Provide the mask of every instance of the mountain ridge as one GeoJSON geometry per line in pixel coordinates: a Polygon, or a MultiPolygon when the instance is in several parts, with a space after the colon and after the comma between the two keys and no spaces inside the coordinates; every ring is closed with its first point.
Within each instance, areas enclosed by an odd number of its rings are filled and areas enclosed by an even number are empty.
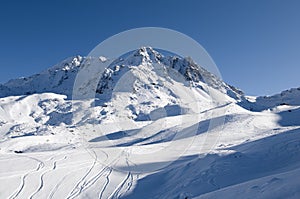
{"type": "MultiPolygon", "coordinates": [[[[92,59],[96,59],[100,62],[102,58],[83,57],[78,55],[73,57],[68,58],[52,67],[37,74],[27,77],[10,80],[6,83],[0,85],[0,96],[3,97],[10,95],[23,95],[36,93],[51,92],[59,94],[66,94],[70,99],[72,87],[78,71],[85,67],[86,63],[92,59]],[[47,82],[42,85],[41,82],[47,82]]],[[[226,84],[214,75],[195,63],[191,58],[180,58],[177,56],[165,56],[149,47],[142,47],[137,50],[124,59],[118,59],[111,64],[106,71],[106,75],[111,75],[111,73],[117,72],[116,67],[124,66],[140,65],[147,62],[151,64],[155,63],[167,66],[177,70],[181,74],[185,76],[190,81],[197,82],[201,81],[206,83],[216,89],[222,89],[222,92],[228,92],[235,98],[239,98],[244,93],[234,87],[226,84]]],[[[108,58],[101,57],[105,60],[108,58]]],[[[97,90],[100,92],[101,88],[97,90]]]]}

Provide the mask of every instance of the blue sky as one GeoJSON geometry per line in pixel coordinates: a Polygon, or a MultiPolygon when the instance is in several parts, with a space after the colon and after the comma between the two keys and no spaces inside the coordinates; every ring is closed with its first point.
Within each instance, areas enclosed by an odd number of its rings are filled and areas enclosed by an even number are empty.
{"type": "Polygon", "coordinates": [[[188,35],[200,43],[208,52],[216,63],[225,81],[243,90],[248,94],[256,95],[273,94],[292,87],[300,87],[300,1],[294,0],[225,0],[191,0],[187,1],[157,0],[98,1],[86,0],[55,0],[47,1],[29,0],[25,1],[7,0],[2,0],[0,7],[0,22],[1,26],[0,37],[1,71],[0,82],[5,82],[10,79],[37,73],[59,62],[68,57],[79,54],[86,55],[99,43],[110,36],[123,31],[134,28],[151,26],[168,28],[176,30],[188,35]]]}

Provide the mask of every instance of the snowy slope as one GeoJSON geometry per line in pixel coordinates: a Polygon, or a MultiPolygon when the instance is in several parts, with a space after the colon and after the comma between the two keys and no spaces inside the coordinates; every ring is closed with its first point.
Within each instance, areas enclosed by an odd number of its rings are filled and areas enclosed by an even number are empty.
{"type": "Polygon", "coordinates": [[[230,198],[299,198],[300,190],[299,174],[300,158],[300,120],[299,89],[292,89],[275,96],[265,97],[245,97],[242,92],[226,83],[196,64],[189,58],[182,58],[174,56],[165,56],[149,47],[143,47],[125,57],[117,59],[101,74],[95,74],[100,80],[95,90],[96,99],[71,100],[73,83],[79,70],[87,66],[91,62],[98,64],[107,58],[73,57],[37,75],[10,81],[0,87],[0,184],[0,198],[230,198]]]}
{"type": "Polygon", "coordinates": [[[8,81],[8,82],[0,86],[0,96],[3,97],[10,96],[27,95],[35,93],[53,92],[53,93],[70,95],[70,88],[72,88],[76,76],[78,71],[84,60],[84,58],[80,56],[75,57],[69,58],[47,70],[35,75],[29,77],[25,77],[8,81]]]}
{"type": "Polygon", "coordinates": [[[271,96],[250,97],[246,97],[246,100],[240,102],[240,105],[250,110],[255,111],[260,111],[275,108],[280,105],[284,105],[289,106],[289,105],[294,106],[299,106],[300,104],[299,97],[300,99],[300,87],[298,88],[294,88],[284,91],[279,94],[278,94],[271,96]]]}

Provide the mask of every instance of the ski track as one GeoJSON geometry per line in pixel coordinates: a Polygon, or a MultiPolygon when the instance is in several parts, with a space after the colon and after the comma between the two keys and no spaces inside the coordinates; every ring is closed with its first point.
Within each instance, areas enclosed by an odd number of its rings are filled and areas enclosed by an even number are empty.
{"type": "Polygon", "coordinates": [[[101,199],[103,196],[104,192],[106,189],[109,183],[110,182],[109,177],[112,172],[112,169],[110,168],[107,176],[106,177],[106,181],[102,189],[99,194],[99,199],[101,199]]]}
{"type": "Polygon", "coordinates": [[[32,159],[39,162],[37,168],[34,170],[30,171],[24,175],[22,176],[21,180],[21,184],[18,190],[9,197],[9,199],[14,199],[19,196],[20,193],[22,192],[25,185],[25,181],[27,177],[28,176],[33,173],[37,172],[44,167],[44,163],[41,161],[35,158],[30,157],[26,157],[32,159]]]}
{"type": "Polygon", "coordinates": [[[84,190],[88,188],[94,184],[102,175],[103,177],[103,172],[104,174],[107,170],[108,173],[111,173],[111,169],[108,167],[104,167],[98,174],[93,177],[88,181],[86,182],[84,188],[83,186],[83,190],[84,190]]]}
{"type": "Polygon", "coordinates": [[[54,187],[48,197],[48,199],[52,199],[54,195],[58,189],[59,187],[64,181],[71,173],[72,172],[69,173],[62,178],[54,187]]]}
{"type": "MultiPolygon", "coordinates": [[[[48,173],[55,170],[57,166],[57,162],[60,161],[65,160],[67,157],[68,156],[64,156],[64,157],[58,160],[55,160],[53,163],[53,164],[52,168],[49,169],[43,173],[40,177],[40,185],[37,189],[37,190],[28,198],[33,199],[33,197],[41,191],[44,186],[44,176],[48,173]]],[[[47,160],[54,160],[54,156],[52,156],[52,157],[47,160]]]]}
{"type": "MultiPolygon", "coordinates": [[[[106,181],[104,185],[104,187],[99,195],[101,195],[105,192],[104,191],[109,183],[109,177],[113,169],[108,166],[103,165],[103,168],[95,175],[89,179],[87,179],[89,174],[90,174],[95,167],[98,162],[98,158],[96,152],[94,151],[90,152],[88,151],[91,155],[91,152],[95,158],[92,166],[87,172],[84,176],[77,184],[73,189],[71,192],[71,195],[68,196],[68,198],[74,198],[78,196],[85,190],[89,188],[93,185],[106,173],[107,173],[106,177],[106,181]]],[[[102,151],[100,151],[104,153],[107,158],[108,158],[108,156],[106,152],[102,151]]],[[[120,156],[117,158],[116,158],[117,160],[120,156]]]]}
{"type": "MultiPolygon", "coordinates": [[[[24,189],[26,182],[26,180],[30,174],[31,176],[32,174],[36,175],[38,174],[34,174],[39,172],[45,167],[45,163],[48,161],[51,161],[55,159],[55,157],[56,157],[63,153],[61,152],[62,153],[55,154],[44,161],[44,162],[34,157],[33,157],[26,155],[22,155],[18,157],[13,158],[13,160],[17,159],[26,158],[31,159],[38,162],[37,168],[28,172],[24,175],[21,178],[21,182],[19,187],[12,195],[7,198],[12,199],[14,199],[18,197],[24,189]]],[[[56,169],[57,167],[57,162],[63,160],[64,160],[68,157],[66,155],[62,158],[54,161],[51,168],[43,172],[40,177],[40,184],[38,188],[31,194],[29,198],[32,199],[35,195],[41,191],[44,186],[44,176],[48,173],[56,169]]],[[[6,158],[10,160],[12,159],[6,158]]]]}
{"type": "MultiPolygon", "coordinates": [[[[95,175],[89,179],[87,179],[89,174],[90,174],[95,167],[98,160],[97,154],[93,151],[90,153],[94,154],[95,160],[91,168],[87,172],[84,176],[77,184],[70,193],[72,194],[67,197],[70,198],[74,198],[78,196],[85,190],[89,188],[96,183],[99,179],[105,175],[106,180],[101,191],[99,193],[99,198],[101,198],[105,197],[104,194],[105,191],[110,182],[110,176],[113,171],[113,168],[108,166],[103,165],[103,169],[102,169],[95,175]]],[[[113,198],[112,197],[117,190],[117,195],[120,195],[126,193],[131,187],[133,183],[133,176],[130,171],[125,179],[117,189],[113,192],[109,198],[113,198]],[[119,194],[121,190],[124,188],[126,183],[128,186],[126,190],[120,194],[119,194]]],[[[112,164],[118,161],[120,157],[125,153],[123,152],[110,163],[112,164]]],[[[127,156],[126,160],[127,165],[129,165],[128,158],[128,157],[127,156]]],[[[106,156],[108,159],[108,156],[106,152],[102,151],[106,156]]]]}
{"type": "Polygon", "coordinates": [[[115,199],[121,198],[119,197],[127,193],[130,189],[133,183],[133,174],[132,176],[131,172],[128,172],[127,176],[126,177],[118,187],[116,190],[115,188],[115,190],[110,197],[110,198],[115,199]],[[121,192],[124,188],[125,190],[122,192],[121,192]]]}
{"type": "MultiPolygon", "coordinates": [[[[115,199],[119,198],[123,195],[125,194],[131,189],[133,182],[134,181],[132,172],[129,171],[127,175],[123,181],[121,183],[115,190],[111,195],[109,198],[115,199]],[[126,189],[123,191],[121,190],[126,189]]],[[[130,161],[129,160],[129,154],[131,153],[126,153],[126,163],[129,168],[130,164],[129,162],[136,166],[136,164],[130,161]]]]}
{"type": "MultiPolygon", "coordinates": [[[[105,167],[102,169],[94,176],[89,179],[87,179],[89,174],[90,174],[95,167],[98,161],[98,159],[97,155],[94,150],[91,152],[87,150],[87,152],[91,154],[94,158],[94,160],[92,165],[90,168],[84,175],[77,183],[72,190],[67,198],[74,198],[80,195],[83,191],[87,189],[97,182],[97,181],[102,175],[108,171],[108,173],[106,177],[107,179],[112,171],[112,169],[108,167],[105,167]]],[[[55,186],[52,190],[48,197],[48,199],[54,198],[53,197],[54,195],[58,189],[60,185],[62,185],[64,180],[70,175],[73,173],[71,172],[70,172],[61,179],[55,186]]],[[[107,159],[108,157],[108,156],[106,152],[102,151],[106,157],[107,159]]]]}
{"type": "MultiPolygon", "coordinates": [[[[132,172],[128,172],[128,177],[126,181],[127,183],[126,182],[127,186],[126,190],[119,196],[126,194],[131,188],[133,183],[133,181],[134,181],[132,172]],[[128,180],[130,181],[127,182],[127,180],[128,180]]],[[[126,163],[128,166],[128,167],[130,166],[129,162],[133,164],[135,167],[136,165],[136,164],[129,160],[129,154],[127,154],[126,159],[126,163]]],[[[124,183],[123,187],[125,185],[124,183]]]]}
{"type": "Polygon", "coordinates": [[[103,168],[99,173],[98,173],[89,180],[88,181],[84,181],[84,182],[80,187],[80,188],[76,193],[71,196],[71,198],[74,198],[80,195],[83,191],[87,189],[97,182],[99,178],[103,176],[103,174],[107,172],[108,173],[106,178],[108,179],[108,183],[109,181],[109,176],[112,171],[113,170],[108,167],[103,168]]]}
{"type": "MultiPolygon", "coordinates": [[[[54,195],[58,189],[63,183],[67,177],[74,173],[75,171],[80,170],[82,169],[80,168],[76,168],[78,169],[73,170],[65,175],[65,176],[61,178],[61,179],[54,187],[48,197],[48,199],[54,198],[53,197],[54,195]]],[[[65,168],[67,167],[62,167],[65,168]]]]}
{"type": "MultiPolygon", "coordinates": [[[[94,160],[91,167],[90,168],[84,175],[77,183],[70,193],[68,197],[66,198],[68,199],[73,198],[77,196],[82,192],[83,188],[86,183],[86,179],[90,173],[91,173],[95,166],[97,162],[97,154],[93,151],[94,156],[94,160]]],[[[88,153],[90,153],[89,150],[88,153]]]]}
{"type": "MultiPolygon", "coordinates": [[[[109,183],[110,182],[109,177],[113,169],[109,167],[106,167],[110,169],[110,170],[107,176],[106,177],[106,181],[103,188],[100,192],[99,195],[99,199],[102,199],[104,194],[104,192],[106,189],[109,183]]],[[[115,160],[111,162],[111,164],[115,163],[123,154],[124,156],[124,150],[119,156],[115,158],[115,160]]],[[[114,190],[114,192],[107,198],[112,198],[115,194],[115,193],[118,189],[120,186],[114,190]]],[[[128,166],[128,160],[127,156],[128,156],[126,153],[126,162],[128,166]]],[[[123,183],[122,181],[121,186],[123,183]]]]}

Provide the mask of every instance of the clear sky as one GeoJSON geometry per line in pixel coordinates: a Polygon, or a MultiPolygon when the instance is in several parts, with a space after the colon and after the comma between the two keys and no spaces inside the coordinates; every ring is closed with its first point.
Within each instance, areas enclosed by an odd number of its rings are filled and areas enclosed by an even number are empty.
{"type": "Polygon", "coordinates": [[[248,94],[256,95],[273,94],[292,87],[300,87],[300,1],[296,0],[176,0],[105,0],[101,1],[85,0],[53,0],[49,1],[31,0],[1,0],[0,5],[0,43],[1,67],[0,82],[3,83],[12,78],[31,75],[39,72],[59,62],[68,57],[79,54],[86,55],[99,43],[110,36],[128,29],[151,26],[168,28],[176,30],[188,35],[197,41],[205,48],[215,61],[225,81],[243,90],[248,94]]]}

